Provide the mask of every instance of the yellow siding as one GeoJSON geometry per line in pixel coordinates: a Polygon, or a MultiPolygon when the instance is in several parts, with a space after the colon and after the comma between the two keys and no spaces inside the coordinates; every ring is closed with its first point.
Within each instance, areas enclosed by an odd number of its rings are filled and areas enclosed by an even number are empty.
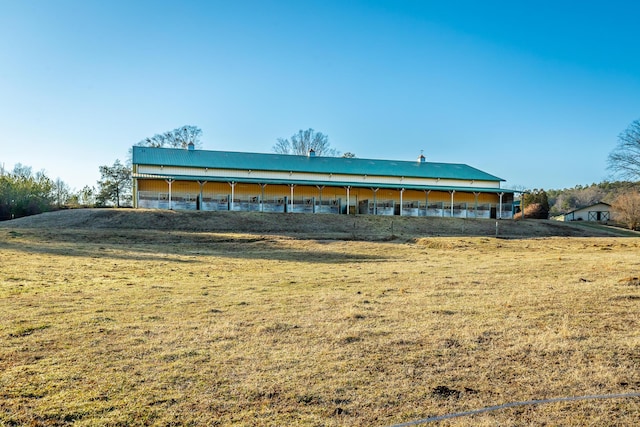
{"type": "MultiPolygon", "coordinates": [[[[202,189],[205,198],[212,198],[225,197],[232,194],[231,186],[225,182],[206,182],[202,189]]],[[[259,184],[253,184],[237,183],[235,187],[234,194],[236,199],[244,200],[254,197],[262,197],[263,189],[259,184]]],[[[138,191],[148,192],[169,193],[169,187],[165,180],[138,179],[138,191]]],[[[198,195],[200,191],[200,185],[195,181],[173,181],[172,186],[172,193],[177,196],[182,195],[198,195]]],[[[270,184],[264,187],[264,200],[272,200],[278,198],[290,197],[291,193],[290,185],[274,185],[270,184]]],[[[300,185],[294,187],[294,199],[320,198],[320,190],[315,186],[300,185]]],[[[346,200],[347,190],[343,187],[323,187],[322,192],[322,200],[336,199],[346,200]]],[[[374,200],[374,194],[371,188],[350,188],[351,203],[366,200],[374,200]]],[[[400,202],[400,190],[379,189],[376,194],[376,200],[381,201],[392,200],[396,202],[400,202]]],[[[403,194],[403,202],[417,201],[421,203],[425,202],[427,196],[424,191],[412,190],[406,190],[403,194]]],[[[428,196],[429,203],[446,202],[451,202],[451,194],[446,191],[429,191],[428,196]]],[[[475,203],[476,197],[473,193],[465,192],[455,192],[454,197],[454,203],[475,203]]],[[[478,204],[494,203],[499,203],[499,195],[494,193],[479,193],[477,199],[478,204]]],[[[502,202],[511,203],[512,195],[505,195],[502,202]]]]}
{"type": "Polygon", "coordinates": [[[264,196],[266,200],[271,200],[275,198],[282,198],[290,195],[290,187],[286,185],[267,185],[264,190],[264,196]]]}
{"type": "Polygon", "coordinates": [[[152,180],[138,179],[138,191],[147,191],[164,192],[164,193],[168,192],[168,184],[163,180],[152,180]]]}
{"type": "Polygon", "coordinates": [[[172,184],[172,193],[177,194],[175,195],[182,194],[199,194],[200,188],[198,182],[186,181],[174,181],[172,184]]]}
{"type": "Polygon", "coordinates": [[[231,188],[229,184],[225,183],[206,182],[203,187],[203,197],[216,197],[230,195],[231,193],[231,188]]]}
{"type": "Polygon", "coordinates": [[[488,193],[480,193],[478,197],[478,203],[498,203],[499,201],[499,196],[498,194],[488,193]]]}

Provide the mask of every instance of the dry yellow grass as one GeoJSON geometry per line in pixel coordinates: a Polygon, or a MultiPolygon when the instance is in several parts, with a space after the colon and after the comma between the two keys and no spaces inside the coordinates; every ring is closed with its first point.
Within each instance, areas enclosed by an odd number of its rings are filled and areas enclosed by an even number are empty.
{"type": "MultiPolygon", "coordinates": [[[[382,426],[514,401],[581,395],[640,391],[640,241],[636,238],[546,238],[507,240],[484,237],[419,237],[388,241],[303,240],[283,235],[94,228],[89,225],[60,229],[4,226],[0,228],[0,425],[95,425],[382,426]]],[[[452,426],[537,425],[636,425],[640,417],[640,398],[573,402],[508,409],[439,423],[452,426]]]]}

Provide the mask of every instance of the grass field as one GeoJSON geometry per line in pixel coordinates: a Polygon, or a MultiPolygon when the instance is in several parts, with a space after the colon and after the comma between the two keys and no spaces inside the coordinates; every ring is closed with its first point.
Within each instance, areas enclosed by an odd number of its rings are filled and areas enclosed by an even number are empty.
{"type": "MultiPolygon", "coordinates": [[[[432,416],[533,399],[640,391],[640,238],[612,236],[605,230],[574,229],[526,221],[499,224],[511,238],[494,238],[495,222],[448,220],[452,231],[427,220],[338,219],[327,216],[262,214],[231,216],[127,211],[86,211],[59,213],[0,224],[0,426],[32,425],[123,426],[131,425],[344,426],[387,426],[432,416]]],[[[640,421],[640,398],[566,402],[514,408],[445,421],[437,425],[516,426],[632,426],[640,421]]]]}

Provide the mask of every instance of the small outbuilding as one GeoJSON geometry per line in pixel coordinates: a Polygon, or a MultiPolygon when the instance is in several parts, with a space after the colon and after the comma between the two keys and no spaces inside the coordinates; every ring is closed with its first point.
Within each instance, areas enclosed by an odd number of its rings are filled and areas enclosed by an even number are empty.
{"type": "Polygon", "coordinates": [[[611,205],[603,202],[599,202],[589,206],[583,207],[554,218],[563,221],[584,221],[601,222],[605,223],[611,220],[611,205]]]}

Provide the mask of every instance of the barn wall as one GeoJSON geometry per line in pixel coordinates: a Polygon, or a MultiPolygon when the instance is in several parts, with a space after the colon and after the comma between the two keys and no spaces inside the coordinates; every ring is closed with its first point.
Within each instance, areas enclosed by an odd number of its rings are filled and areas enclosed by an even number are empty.
{"type": "Polygon", "coordinates": [[[185,176],[200,177],[204,180],[209,179],[243,179],[248,178],[258,180],[285,180],[294,179],[299,181],[344,182],[370,183],[372,187],[385,184],[402,185],[428,185],[457,186],[464,185],[469,187],[488,188],[499,188],[500,184],[498,181],[472,180],[472,181],[448,178],[431,178],[365,175],[353,175],[347,174],[274,171],[247,170],[241,169],[225,169],[173,166],[137,165],[137,172],[143,174],[154,174],[172,176],[185,176]]]}
{"type": "MultiPolygon", "coordinates": [[[[426,195],[424,191],[412,190],[406,190],[403,194],[403,201],[409,201],[450,202],[452,196],[449,192],[432,190],[426,195]]],[[[231,195],[232,191],[230,184],[223,182],[206,182],[202,189],[204,197],[217,197],[231,195]]],[[[138,179],[138,191],[169,193],[169,187],[165,180],[138,179]]],[[[244,198],[262,196],[263,190],[259,184],[236,183],[234,192],[236,198],[244,198]]],[[[177,196],[181,194],[189,194],[198,195],[200,191],[200,185],[194,181],[172,181],[172,193],[177,196]]],[[[289,185],[275,185],[271,184],[264,187],[264,199],[280,198],[285,196],[290,197],[291,191],[289,185]]],[[[294,198],[320,198],[320,190],[315,186],[298,185],[294,187],[294,198]]],[[[343,187],[324,187],[321,192],[323,199],[345,199],[347,190],[343,187]]],[[[350,188],[350,198],[360,200],[374,199],[374,191],[369,188],[350,188]]],[[[375,196],[377,200],[387,200],[400,201],[400,191],[391,189],[379,189],[375,196]]],[[[454,203],[476,203],[476,196],[472,193],[458,191],[454,195],[454,203]]],[[[499,203],[499,197],[497,193],[479,193],[477,203],[499,203]]],[[[505,197],[502,202],[511,202],[505,197]]]]}
{"type": "Polygon", "coordinates": [[[571,220],[594,221],[594,219],[589,217],[589,212],[594,213],[598,212],[602,213],[607,212],[607,220],[609,219],[610,211],[611,207],[604,204],[599,204],[591,206],[585,208],[574,211],[572,214],[571,220]]]}
{"type": "MultiPolygon", "coordinates": [[[[138,179],[138,207],[157,208],[218,210],[252,210],[285,211],[284,200],[291,200],[291,186],[270,184],[263,187],[259,184],[243,183],[236,183],[233,190],[233,200],[230,199],[232,188],[228,182],[205,182],[202,186],[202,200],[198,201],[202,185],[195,181],[173,181],[171,187],[171,200],[169,200],[169,184],[164,180],[138,179]]],[[[449,216],[477,218],[488,218],[496,214],[498,204],[500,200],[498,193],[481,193],[476,196],[472,193],[458,191],[453,194],[453,206],[451,202],[451,192],[431,190],[427,195],[424,191],[414,190],[407,190],[402,193],[402,205],[400,190],[380,189],[375,192],[370,188],[350,188],[349,193],[349,204],[361,213],[374,213],[386,215],[439,216],[449,216]]],[[[311,207],[313,203],[331,206],[332,212],[341,207],[346,210],[347,189],[343,187],[324,187],[321,192],[316,186],[298,185],[293,188],[293,205],[287,208],[300,212],[313,211],[311,207]]],[[[513,195],[507,193],[503,198],[503,218],[510,218],[513,195]]]]}

